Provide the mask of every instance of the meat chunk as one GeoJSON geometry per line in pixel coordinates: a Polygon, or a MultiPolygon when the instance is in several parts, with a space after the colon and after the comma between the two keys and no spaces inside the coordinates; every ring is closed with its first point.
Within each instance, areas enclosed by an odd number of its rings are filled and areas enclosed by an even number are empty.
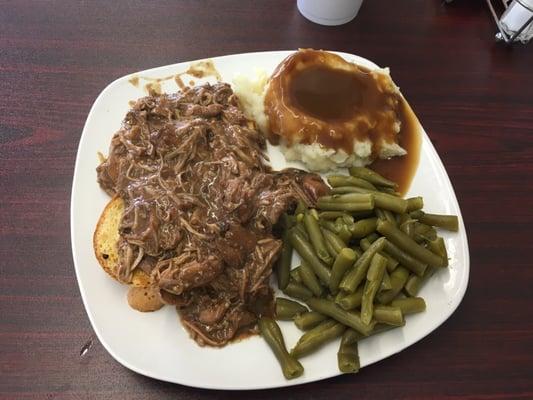
{"type": "Polygon", "coordinates": [[[330,189],[318,175],[312,174],[305,174],[301,181],[301,185],[303,189],[312,201],[315,205],[319,197],[324,196],[329,194],[330,189]]]}
{"type": "Polygon", "coordinates": [[[160,288],[178,295],[182,294],[184,291],[205,285],[213,280],[222,270],[222,262],[215,256],[210,256],[203,261],[193,260],[183,264],[179,262],[179,258],[169,260],[168,268],[162,271],[158,276],[160,288]]]}
{"type": "Polygon", "coordinates": [[[226,264],[234,268],[242,267],[249,256],[254,250],[257,240],[255,233],[236,223],[232,223],[224,235],[217,240],[217,248],[223,259],[226,264]]]}

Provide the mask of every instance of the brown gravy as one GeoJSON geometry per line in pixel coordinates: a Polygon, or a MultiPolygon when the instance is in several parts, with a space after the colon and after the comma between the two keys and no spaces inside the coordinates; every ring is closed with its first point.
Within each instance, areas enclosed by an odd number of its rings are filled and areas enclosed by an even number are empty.
{"type": "Polygon", "coordinates": [[[371,164],[370,168],[398,184],[398,191],[403,195],[407,192],[409,188],[418,166],[420,156],[421,140],[421,129],[419,121],[411,108],[404,98],[400,103],[400,118],[402,123],[402,127],[398,137],[399,139],[399,145],[403,147],[407,152],[406,156],[399,157],[395,157],[385,160],[378,159],[371,164]]]}
{"type": "Polygon", "coordinates": [[[294,75],[289,87],[289,95],[295,107],[306,113],[319,119],[327,121],[344,120],[350,118],[353,114],[355,109],[360,108],[364,98],[362,94],[365,92],[363,82],[351,72],[333,69],[321,65],[317,65],[305,69],[294,75]]]}
{"type": "MultiPolygon", "coordinates": [[[[273,73],[265,98],[265,109],[272,133],[286,140],[289,145],[296,142],[305,144],[318,143],[328,148],[341,149],[351,155],[354,150],[354,140],[363,141],[369,139],[374,143],[389,142],[395,140],[398,119],[397,106],[401,96],[389,76],[346,61],[333,53],[306,49],[292,54],[283,61],[273,73]]],[[[374,146],[374,151],[379,151],[378,146],[374,146]]]]}
{"type": "MultiPolygon", "coordinates": [[[[144,89],[151,95],[162,94],[161,83],[173,79],[181,91],[188,86],[182,81],[182,76],[187,75],[198,79],[213,75],[217,81],[221,81],[221,77],[212,60],[208,59],[195,62],[190,64],[188,69],[183,72],[161,78],[156,78],[137,76],[132,77],[127,81],[133,86],[138,87],[140,80],[147,81],[148,83],[144,85],[144,89]]],[[[190,79],[189,84],[191,87],[195,85],[194,81],[190,79]]]]}
{"type": "Polygon", "coordinates": [[[138,87],[139,83],[139,77],[135,76],[131,78],[127,81],[131,84],[136,87],[138,87]]]}
{"type": "Polygon", "coordinates": [[[159,81],[148,82],[144,87],[146,91],[147,91],[150,96],[158,95],[162,94],[162,90],[161,85],[159,82],[159,81]]]}

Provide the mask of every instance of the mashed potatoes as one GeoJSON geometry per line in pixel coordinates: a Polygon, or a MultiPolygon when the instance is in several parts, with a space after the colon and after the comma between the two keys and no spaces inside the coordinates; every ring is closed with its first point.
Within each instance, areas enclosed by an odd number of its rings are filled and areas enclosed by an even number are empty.
{"type": "Polygon", "coordinates": [[[268,80],[268,76],[264,70],[256,69],[254,76],[237,75],[233,80],[232,88],[234,92],[238,97],[248,119],[255,121],[260,131],[266,134],[268,131],[268,120],[264,110],[264,102],[268,80]]]}
{"type": "MultiPolygon", "coordinates": [[[[370,139],[361,140],[353,139],[353,152],[350,154],[342,148],[329,148],[317,142],[311,143],[303,143],[297,140],[290,143],[284,138],[280,138],[280,149],[288,161],[302,161],[310,170],[319,171],[326,171],[340,167],[363,166],[370,164],[377,157],[384,159],[405,155],[406,151],[397,143],[397,135],[401,129],[400,122],[395,119],[389,135],[379,138],[379,143],[372,143],[370,139]]],[[[268,77],[265,71],[257,70],[253,77],[240,75],[233,80],[233,89],[239,98],[248,118],[254,120],[261,131],[266,134],[270,131],[268,118],[265,112],[265,96],[267,91],[268,77]]],[[[384,69],[379,72],[388,75],[388,70],[384,69]]],[[[394,85],[393,90],[399,93],[398,88],[389,80],[394,85]]]]}

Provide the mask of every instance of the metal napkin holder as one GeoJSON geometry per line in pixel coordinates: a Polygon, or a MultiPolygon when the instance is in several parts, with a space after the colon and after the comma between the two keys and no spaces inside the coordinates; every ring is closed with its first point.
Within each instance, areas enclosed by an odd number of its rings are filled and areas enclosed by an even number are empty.
{"type": "MultiPolygon", "coordinates": [[[[516,0],[516,2],[526,9],[532,12],[531,16],[514,34],[510,35],[507,33],[503,27],[492,3],[493,0],[486,0],[488,6],[496,24],[498,28],[499,32],[495,34],[496,41],[503,41],[508,44],[516,43],[519,36],[529,25],[533,20],[533,9],[522,1],[520,0],[516,0]]],[[[512,0],[501,0],[504,7],[507,9],[512,0]]]]}

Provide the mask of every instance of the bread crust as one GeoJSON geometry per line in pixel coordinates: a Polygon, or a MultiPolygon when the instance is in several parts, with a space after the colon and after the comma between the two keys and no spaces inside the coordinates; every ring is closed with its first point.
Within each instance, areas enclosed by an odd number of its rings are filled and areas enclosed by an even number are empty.
{"type": "MultiPolygon", "coordinates": [[[[118,253],[119,227],[124,208],[124,203],[122,199],[116,195],[110,201],[104,209],[97,223],[93,238],[93,247],[96,258],[104,271],[114,279],[118,281],[117,274],[117,270],[119,258],[118,253]]],[[[145,288],[151,285],[151,279],[145,272],[137,268],[133,272],[130,284],[135,287],[145,288]]]]}

